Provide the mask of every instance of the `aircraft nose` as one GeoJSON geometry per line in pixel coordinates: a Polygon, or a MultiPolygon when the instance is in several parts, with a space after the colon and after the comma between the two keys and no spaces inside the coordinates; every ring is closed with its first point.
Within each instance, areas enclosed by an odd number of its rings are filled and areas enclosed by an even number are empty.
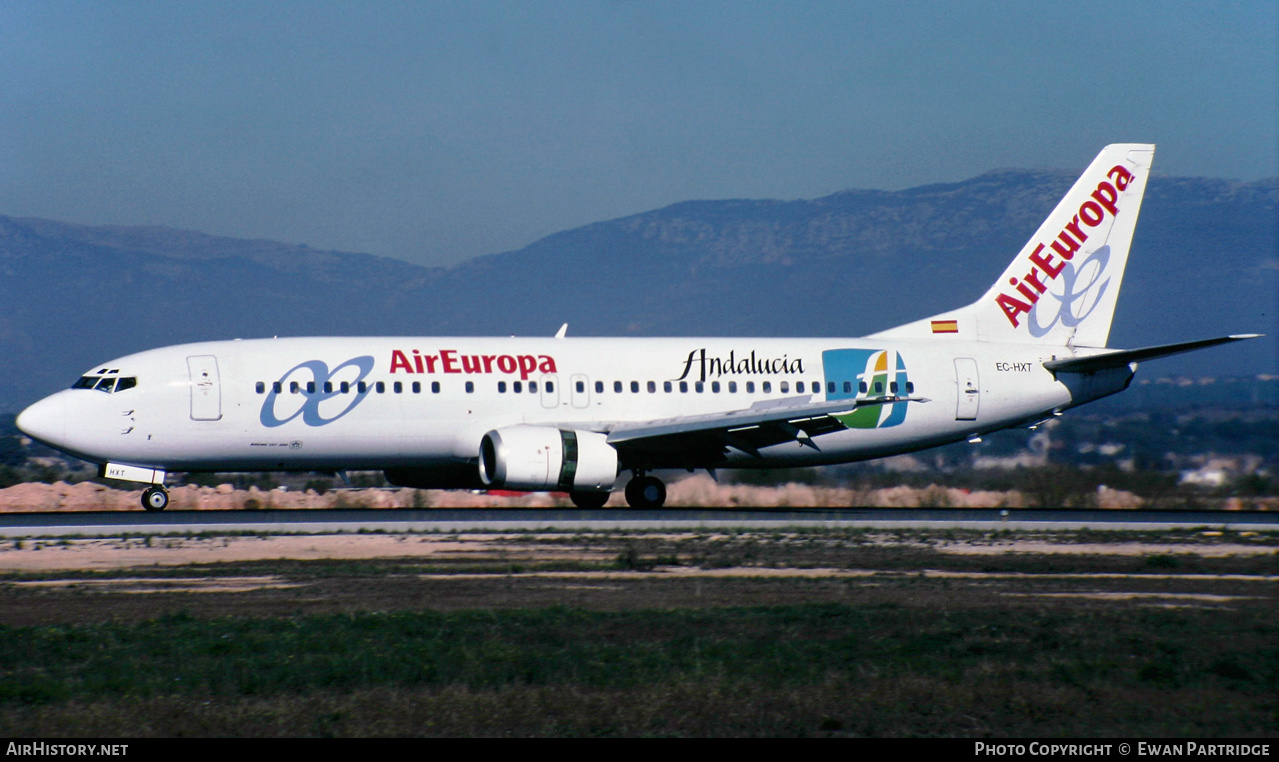
{"type": "Polygon", "coordinates": [[[65,433],[66,411],[66,400],[60,395],[54,395],[30,406],[20,413],[16,420],[17,428],[31,438],[48,444],[55,444],[63,440],[65,433]]]}

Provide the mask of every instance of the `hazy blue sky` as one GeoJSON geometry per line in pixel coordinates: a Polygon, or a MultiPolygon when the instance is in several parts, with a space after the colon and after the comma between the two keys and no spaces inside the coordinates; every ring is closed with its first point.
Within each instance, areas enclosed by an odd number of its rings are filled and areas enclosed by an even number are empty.
{"type": "Polygon", "coordinates": [[[1157,142],[1156,172],[1250,179],[1279,175],[1279,4],[1272,2],[665,2],[602,0],[595,2],[74,2],[7,0],[0,4],[0,214],[43,217],[90,224],[155,224],[386,255],[432,265],[520,247],[548,233],[693,198],[811,198],[849,187],[894,189],[966,178],[1000,166],[1082,168],[1109,141],[1157,142]]]}

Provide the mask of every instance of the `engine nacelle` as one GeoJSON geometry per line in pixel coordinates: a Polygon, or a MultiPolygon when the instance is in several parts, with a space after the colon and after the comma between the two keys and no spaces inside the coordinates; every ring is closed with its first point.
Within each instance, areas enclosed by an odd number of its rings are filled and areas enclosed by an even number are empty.
{"type": "Polygon", "coordinates": [[[571,492],[611,490],[617,476],[618,462],[617,452],[604,434],[545,426],[513,426],[488,432],[481,440],[479,466],[480,479],[487,487],[534,491],[553,490],[571,492]]]}

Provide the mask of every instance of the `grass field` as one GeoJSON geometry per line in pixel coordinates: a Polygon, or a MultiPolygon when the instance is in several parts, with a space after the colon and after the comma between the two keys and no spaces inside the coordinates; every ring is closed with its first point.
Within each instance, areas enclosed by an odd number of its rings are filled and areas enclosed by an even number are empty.
{"type": "Polygon", "coordinates": [[[1032,538],[1036,552],[1021,552],[1014,536],[948,532],[893,534],[834,531],[701,535],[549,534],[476,539],[473,551],[441,556],[306,562],[281,559],[224,564],[148,566],[102,572],[12,572],[0,579],[0,732],[14,736],[294,735],[1065,736],[1233,737],[1279,734],[1279,537],[1070,533],[1032,538]]]}

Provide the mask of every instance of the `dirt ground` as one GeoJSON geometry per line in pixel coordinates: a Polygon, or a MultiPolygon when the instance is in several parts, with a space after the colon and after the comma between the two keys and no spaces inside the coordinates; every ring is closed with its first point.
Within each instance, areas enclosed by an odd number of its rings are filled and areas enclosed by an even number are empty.
{"type": "MultiPolygon", "coordinates": [[[[193,536],[29,540],[0,542],[0,572],[99,571],[281,560],[307,561],[406,558],[427,561],[486,561],[513,563],[572,561],[603,564],[617,555],[616,551],[562,546],[563,535],[542,535],[487,533],[452,535],[406,533],[398,534],[345,534],[193,536]]],[[[1220,541],[1191,544],[1151,542],[1063,542],[1034,537],[1011,538],[942,541],[927,545],[940,554],[984,556],[1018,554],[1093,556],[1149,556],[1185,553],[1200,557],[1262,556],[1275,554],[1276,548],[1268,544],[1220,541]]],[[[680,535],[627,535],[633,542],[657,539],[676,541],[680,535]]],[[[680,568],[681,574],[720,574],[723,570],[680,568]]],[[[816,576],[837,570],[786,570],[816,576]]],[[[876,541],[883,547],[902,545],[900,541],[883,538],[876,541]]],[[[1245,540],[1260,537],[1257,533],[1246,532],[1245,540]]]]}
{"type": "Polygon", "coordinates": [[[1279,538],[1270,533],[1187,532],[1177,536],[1106,541],[1072,534],[1011,536],[1006,533],[881,534],[837,531],[793,533],[550,533],[246,535],[23,540],[0,542],[0,625],[149,618],[180,610],[197,616],[275,616],[333,612],[561,606],[616,610],[694,606],[780,605],[801,602],[892,602],[945,607],[955,594],[1012,606],[1071,597],[1141,606],[1274,606],[1279,599],[1279,538]]]}
{"type": "MultiPolygon", "coordinates": [[[[887,507],[1026,508],[1032,503],[1019,491],[977,491],[933,485],[925,488],[899,487],[863,490],[795,484],[768,487],[716,482],[703,473],[676,480],[669,485],[668,505],[691,507],[887,507]]],[[[214,487],[187,485],[170,488],[172,510],[240,510],[250,506],[262,509],[319,509],[353,507],[377,508],[564,507],[572,505],[563,493],[475,493],[463,490],[363,489],[331,490],[321,494],[313,490],[260,489],[254,486],[244,490],[225,484],[214,487]]],[[[28,483],[0,489],[0,512],[103,510],[138,511],[142,490],[115,489],[95,482],[57,484],[28,483]]],[[[1132,493],[1101,486],[1094,497],[1097,507],[1104,509],[1141,508],[1145,501],[1132,493]]],[[[1231,497],[1217,501],[1222,510],[1279,510],[1279,498],[1267,497],[1244,499],[1231,497]]],[[[619,507],[625,500],[616,493],[609,503],[619,507]]]]}
{"type": "Polygon", "coordinates": [[[1185,531],[1137,533],[819,530],[789,531],[259,535],[23,539],[0,541],[0,627],[16,645],[0,725],[11,737],[382,735],[791,735],[1232,736],[1273,732],[1273,633],[1279,595],[1279,532],[1185,531]],[[450,675],[514,675],[472,685],[460,676],[403,683],[400,666],[383,670],[380,658],[401,651],[450,675]],[[594,683],[581,676],[632,664],[631,653],[645,654],[643,680],[594,683]],[[830,666],[789,682],[768,669],[793,653],[830,666]],[[269,671],[279,682],[264,690],[260,678],[269,671]],[[332,683],[331,675],[353,675],[357,683],[332,683]],[[279,646],[262,633],[288,634],[279,646]],[[37,651],[49,664],[29,666],[37,651]]]}

